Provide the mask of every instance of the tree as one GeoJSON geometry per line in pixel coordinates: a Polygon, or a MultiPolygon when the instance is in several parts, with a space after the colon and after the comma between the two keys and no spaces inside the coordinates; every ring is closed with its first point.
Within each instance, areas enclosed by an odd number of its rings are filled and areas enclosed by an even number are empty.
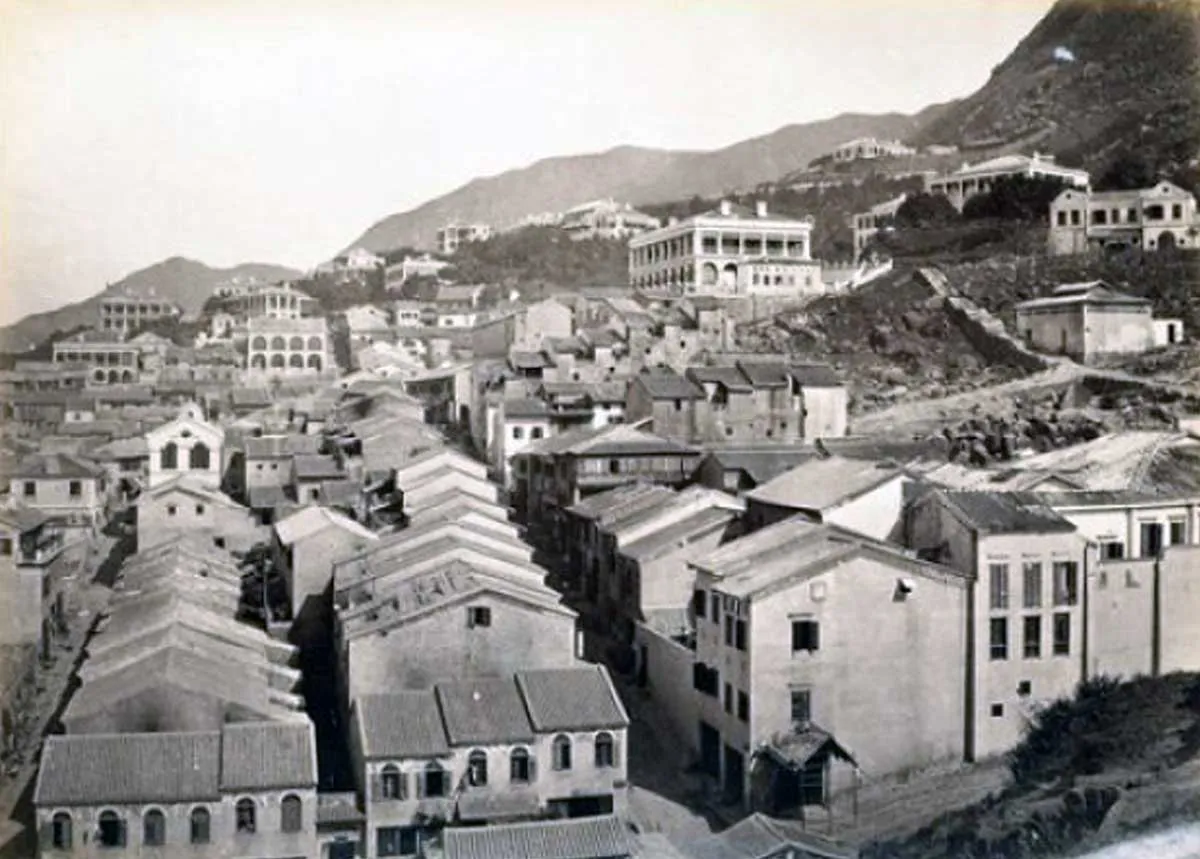
{"type": "Polygon", "coordinates": [[[968,220],[993,219],[1030,222],[1047,220],[1050,204],[1067,186],[1060,180],[1047,177],[1010,176],[997,180],[987,192],[975,195],[966,202],[963,209],[963,217],[968,220]]]}
{"type": "Polygon", "coordinates": [[[1127,151],[1116,158],[1096,183],[1097,190],[1128,190],[1153,186],[1159,177],[1156,166],[1148,155],[1139,151],[1127,151]]]}
{"type": "Polygon", "coordinates": [[[944,225],[959,220],[959,214],[944,195],[919,192],[909,196],[896,212],[895,222],[898,227],[924,227],[944,225]]]}

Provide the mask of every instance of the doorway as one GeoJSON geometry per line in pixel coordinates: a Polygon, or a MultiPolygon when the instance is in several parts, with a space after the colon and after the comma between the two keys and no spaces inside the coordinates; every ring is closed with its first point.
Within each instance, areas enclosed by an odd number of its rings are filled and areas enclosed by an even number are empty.
{"type": "Polygon", "coordinates": [[[715,778],[720,776],[720,750],[721,746],[719,732],[706,722],[700,721],[699,729],[701,768],[704,773],[715,778]]]}
{"type": "Polygon", "coordinates": [[[739,803],[743,802],[744,780],[744,759],[742,753],[727,744],[724,748],[724,767],[723,790],[725,801],[731,803],[739,803]]]}

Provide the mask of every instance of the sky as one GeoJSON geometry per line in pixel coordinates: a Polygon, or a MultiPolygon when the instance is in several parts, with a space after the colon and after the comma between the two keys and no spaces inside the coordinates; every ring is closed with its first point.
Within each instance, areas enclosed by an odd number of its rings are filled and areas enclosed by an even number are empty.
{"type": "Polygon", "coordinates": [[[623,144],[682,149],[715,149],[793,123],[824,119],[842,112],[909,112],[974,91],[1051,6],[1051,0],[614,0],[602,3],[519,0],[0,0],[0,323],[88,296],[133,271],[178,254],[221,268],[253,260],[309,268],[345,247],[375,221],[446,193],[476,177],[527,165],[542,157],[596,151],[623,144]]]}

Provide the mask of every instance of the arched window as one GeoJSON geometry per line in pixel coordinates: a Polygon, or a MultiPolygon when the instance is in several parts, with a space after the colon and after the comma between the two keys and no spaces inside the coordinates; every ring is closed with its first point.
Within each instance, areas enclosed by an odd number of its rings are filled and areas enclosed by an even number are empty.
{"type": "Polygon", "coordinates": [[[553,740],[552,753],[552,758],[554,769],[563,771],[572,769],[571,740],[565,735],[559,735],[553,740]]]}
{"type": "Polygon", "coordinates": [[[51,826],[51,844],[54,849],[65,850],[70,850],[73,846],[72,818],[67,812],[58,812],[53,816],[51,826]]]}
{"type": "Polygon", "coordinates": [[[302,800],[296,795],[290,794],[282,798],[281,807],[281,830],[285,833],[296,833],[301,831],[303,822],[302,800]]]}
{"type": "Polygon", "coordinates": [[[121,817],[114,811],[106,810],[99,815],[98,822],[98,839],[101,847],[124,847],[126,841],[125,824],[121,817]]]}
{"type": "Polygon", "coordinates": [[[203,442],[197,442],[191,449],[189,455],[189,468],[195,470],[205,470],[210,468],[210,461],[211,457],[209,448],[203,442]]]}
{"type": "Polygon", "coordinates": [[[283,354],[277,353],[271,355],[270,360],[270,365],[272,368],[281,369],[285,367],[285,358],[283,354]]]}
{"type": "Polygon", "coordinates": [[[322,359],[320,355],[310,354],[307,359],[307,364],[309,368],[318,371],[322,371],[322,359]]]}
{"type": "Polygon", "coordinates": [[[238,801],[235,807],[236,819],[236,831],[239,833],[253,833],[256,829],[256,809],[253,800],[249,798],[243,798],[238,801]]]}
{"type": "Polygon", "coordinates": [[[442,797],[446,795],[447,790],[445,770],[436,761],[432,761],[426,765],[423,775],[424,797],[442,797]]]}
{"type": "Polygon", "coordinates": [[[144,814],[143,821],[143,844],[149,846],[162,846],[165,842],[166,821],[163,812],[157,809],[151,809],[144,814]]]}
{"type": "Polygon", "coordinates": [[[323,351],[323,343],[320,337],[314,336],[308,338],[307,345],[308,351],[323,351]]]}
{"type": "Polygon", "coordinates": [[[272,350],[279,351],[286,349],[286,341],[284,337],[280,336],[275,336],[271,341],[270,347],[272,350]]]}
{"type": "Polygon", "coordinates": [[[264,354],[259,353],[252,355],[250,363],[251,368],[258,369],[266,369],[266,358],[264,354]]]}
{"type": "Polygon", "coordinates": [[[108,382],[111,384],[117,384],[120,379],[120,375],[119,371],[114,369],[108,372],[108,382]]]}
{"type": "Polygon", "coordinates": [[[612,734],[605,732],[600,732],[595,739],[595,766],[598,768],[607,768],[615,766],[615,742],[612,734]]]}
{"type": "Polygon", "coordinates": [[[387,764],[382,768],[380,778],[380,791],[382,798],[395,800],[404,798],[404,778],[398,767],[393,764],[387,764]]]}
{"type": "Polygon", "coordinates": [[[261,335],[253,338],[251,342],[251,349],[255,351],[264,351],[267,347],[267,339],[261,335]]]}
{"type": "Polygon", "coordinates": [[[288,363],[291,368],[300,369],[304,368],[304,355],[298,352],[293,352],[288,357],[288,363]]]}
{"type": "Polygon", "coordinates": [[[121,375],[121,379],[122,383],[133,383],[133,375],[132,371],[128,370],[124,370],[121,375]]]}
{"type": "Polygon", "coordinates": [[[201,806],[193,809],[190,815],[190,844],[210,844],[211,836],[211,816],[209,811],[201,806]]]}
{"type": "Polygon", "coordinates": [[[477,749],[472,751],[468,757],[468,776],[469,784],[473,786],[486,786],[488,777],[488,764],[486,752],[477,749]]]}
{"type": "Polygon", "coordinates": [[[529,783],[532,779],[532,762],[529,753],[526,749],[518,747],[511,752],[510,759],[510,781],[514,783],[529,783]]]}
{"type": "Polygon", "coordinates": [[[162,470],[174,470],[178,468],[178,446],[173,442],[169,442],[160,450],[160,466],[162,470]]]}
{"type": "Polygon", "coordinates": [[[302,351],[304,348],[304,339],[300,336],[294,336],[289,339],[288,349],[295,351],[302,351]]]}

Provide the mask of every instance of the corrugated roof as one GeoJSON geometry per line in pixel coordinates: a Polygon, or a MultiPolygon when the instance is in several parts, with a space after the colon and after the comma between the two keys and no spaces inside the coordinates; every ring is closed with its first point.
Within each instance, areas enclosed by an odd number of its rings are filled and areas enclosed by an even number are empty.
{"type": "Polygon", "coordinates": [[[436,684],[436,691],[450,743],[454,745],[473,745],[533,741],[534,731],[515,682],[511,677],[436,684]]]}
{"type": "Polygon", "coordinates": [[[839,506],[901,475],[903,471],[893,466],[885,466],[873,462],[852,460],[834,456],[823,459],[810,460],[799,465],[747,493],[747,498],[756,502],[794,509],[825,510],[839,506]]]}
{"type": "Polygon", "coordinates": [[[368,759],[440,757],[449,753],[449,741],[435,695],[432,690],[407,690],[389,693],[366,695],[356,699],[354,703],[362,736],[364,757],[368,759]]]}
{"type": "Polygon", "coordinates": [[[443,830],[445,859],[619,859],[633,855],[637,847],[635,837],[617,817],[607,816],[570,820],[562,820],[477,827],[449,827],[443,830]]]}
{"type": "Polygon", "coordinates": [[[629,719],[609,680],[606,669],[598,665],[585,665],[575,668],[549,669],[518,672],[516,681],[528,709],[529,718],[537,731],[546,732],[628,727],[629,719]]]}
{"type": "Polygon", "coordinates": [[[598,520],[620,510],[659,504],[674,497],[676,493],[670,489],[653,483],[635,482],[613,488],[587,497],[568,508],[567,512],[586,520],[598,520]]]}
{"type": "Polygon", "coordinates": [[[253,723],[226,725],[222,731],[221,754],[221,789],[226,790],[261,790],[290,787],[313,787],[317,785],[316,756],[312,724],[307,722],[298,724],[284,723],[253,723]]]}

